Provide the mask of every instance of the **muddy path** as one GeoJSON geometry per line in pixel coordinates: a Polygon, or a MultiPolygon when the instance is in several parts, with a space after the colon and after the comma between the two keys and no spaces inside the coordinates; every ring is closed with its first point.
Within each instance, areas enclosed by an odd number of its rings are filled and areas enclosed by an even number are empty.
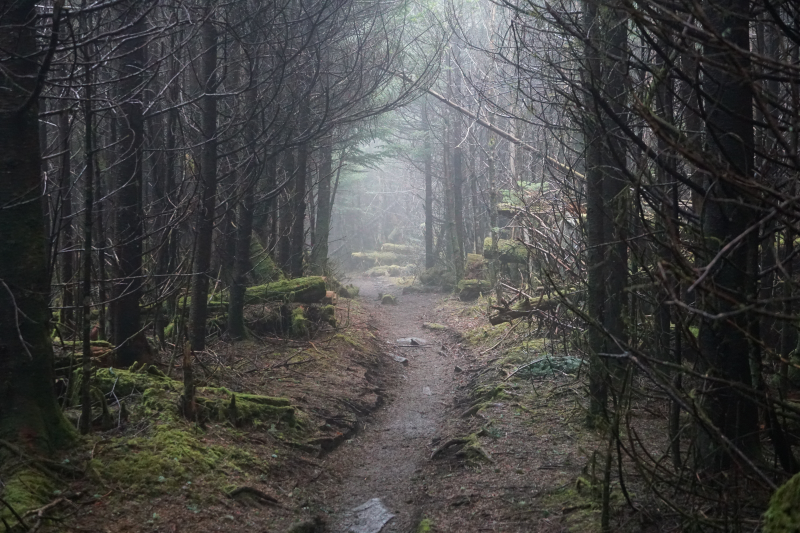
{"type": "Polygon", "coordinates": [[[330,530],[337,533],[348,532],[353,521],[351,510],[373,498],[379,498],[388,511],[396,516],[383,527],[382,532],[411,532],[420,520],[413,479],[430,457],[432,442],[441,430],[454,394],[453,376],[457,362],[449,348],[453,342],[450,334],[423,328],[424,323],[436,322],[435,305],[442,295],[432,294],[400,295],[400,289],[387,281],[364,278],[356,282],[360,287],[362,300],[372,318],[372,328],[385,350],[390,372],[398,376],[393,385],[386,390],[382,406],[369,417],[355,437],[330,455],[326,461],[331,470],[338,473],[325,489],[323,497],[333,512],[330,530]],[[423,347],[398,347],[396,340],[409,337],[421,338],[427,342],[423,347]],[[398,305],[380,305],[379,294],[392,294],[398,297],[398,305]],[[391,359],[390,353],[406,358],[408,363],[402,364],[391,359]]]}

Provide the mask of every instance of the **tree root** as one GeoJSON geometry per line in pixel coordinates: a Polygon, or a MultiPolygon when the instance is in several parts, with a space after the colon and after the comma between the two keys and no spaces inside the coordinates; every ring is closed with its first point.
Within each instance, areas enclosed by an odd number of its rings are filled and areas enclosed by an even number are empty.
{"type": "Polygon", "coordinates": [[[279,501],[274,497],[256,488],[248,486],[240,486],[227,493],[227,496],[232,499],[237,499],[238,496],[250,497],[259,503],[265,503],[276,506],[282,507],[279,501]]]}
{"type": "Polygon", "coordinates": [[[83,473],[81,470],[72,466],[37,456],[30,455],[17,446],[5,440],[0,439],[0,447],[4,447],[14,454],[19,456],[22,459],[29,462],[29,464],[46,475],[52,476],[57,473],[68,475],[74,478],[82,477],[83,473]]]}
{"type": "Polygon", "coordinates": [[[441,455],[448,449],[457,445],[461,445],[461,448],[456,452],[455,456],[464,458],[469,462],[484,462],[493,463],[494,461],[490,454],[482,448],[479,441],[479,437],[491,435],[484,425],[480,430],[465,437],[459,437],[448,440],[441,446],[432,452],[430,459],[432,460],[441,455]]]}

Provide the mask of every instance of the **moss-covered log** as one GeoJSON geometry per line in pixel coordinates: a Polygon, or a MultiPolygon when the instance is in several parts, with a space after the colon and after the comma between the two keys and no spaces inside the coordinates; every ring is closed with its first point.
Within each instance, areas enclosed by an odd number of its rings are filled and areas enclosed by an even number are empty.
{"type": "Polygon", "coordinates": [[[463,301],[470,301],[475,300],[482,294],[486,294],[491,290],[491,286],[488,281],[474,280],[463,280],[459,282],[457,287],[458,291],[459,299],[463,301]]]}
{"type": "Polygon", "coordinates": [[[360,260],[365,266],[368,265],[378,266],[383,265],[392,265],[398,263],[402,257],[399,254],[391,252],[355,252],[351,254],[353,259],[360,260]]]}
{"type": "Polygon", "coordinates": [[[272,421],[277,422],[283,422],[292,427],[296,426],[295,409],[288,398],[283,398],[240,393],[234,394],[224,389],[200,389],[199,394],[207,391],[215,393],[213,398],[199,397],[195,400],[203,410],[203,414],[210,420],[220,422],[230,421],[235,426],[250,425],[272,421]]]}
{"type": "Polygon", "coordinates": [[[245,304],[254,304],[263,302],[278,301],[300,303],[319,303],[325,298],[327,290],[324,277],[318,276],[313,276],[280,281],[247,288],[245,295],[245,304]]]}
{"type": "Polygon", "coordinates": [[[413,255],[417,253],[414,247],[409,245],[396,244],[388,243],[384,243],[381,248],[381,252],[389,252],[394,253],[400,255],[413,255]]]}
{"type": "MultiPolygon", "coordinates": [[[[498,250],[497,259],[507,263],[526,263],[528,255],[525,246],[521,243],[517,241],[504,239],[499,239],[497,248],[498,250]]],[[[484,241],[484,257],[491,260],[495,258],[491,248],[491,238],[487,237],[484,241]]]]}

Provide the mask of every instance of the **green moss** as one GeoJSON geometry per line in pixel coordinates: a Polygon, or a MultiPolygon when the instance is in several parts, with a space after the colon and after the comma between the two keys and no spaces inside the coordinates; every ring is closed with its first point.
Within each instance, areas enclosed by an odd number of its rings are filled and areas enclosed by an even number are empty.
{"type": "Polygon", "coordinates": [[[471,344],[478,345],[494,345],[507,331],[507,329],[512,326],[506,322],[495,326],[487,326],[476,328],[466,332],[465,337],[471,344]]]}
{"type": "Polygon", "coordinates": [[[354,259],[360,260],[364,263],[371,264],[375,266],[384,265],[394,265],[401,259],[401,255],[391,252],[355,252],[351,254],[354,259]]]}
{"type": "Polygon", "coordinates": [[[383,295],[381,299],[381,304],[386,305],[397,305],[397,298],[391,295],[386,294],[388,295],[383,295]]]}
{"type": "Polygon", "coordinates": [[[288,398],[273,397],[240,393],[235,395],[226,389],[200,388],[197,393],[209,394],[209,397],[197,397],[196,401],[203,409],[204,415],[210,420],[221,422],[230,421],[234,426],[253,425],[258,425],[269,422],[282,422],[291,427],[296,427],[298,423],[295,409],[288,398]]]}
{"type": "Polygon", "coordinates": [[[149,389],[169,391],[181,391],[182,383],[168,377],[151,364],[142,370],[124,370],[109,368],[98,369],[95,375],[94,384],[103,394],[108,394],[113,390],[118,397],[128,396],[134,393],[142,393],[149,389]]]}
{"type": "Polygon", "coordinates": [[[301,303],[316,303],[322,301],[327,291],[324,277],[318,276],[314,276],[280,281],[247,288],[244,301],[248,304],[252,304],[270,301],[277,301],[301,303]]]}
{"type": "Polygon", "coordinates": [[[292,311],[290,327],[290,333],[294,336],[300,337],[303,336],[307,336],[309,332],[311,323],[306,317],[304,308],[301,306],[296,308],[292,311]]]}
{"type": "Polygon", "coordinates": [[[250,251],[252,268],[251,275],[256,284],[263,284],[276,281],[284,280],[286,278],[283,273],[256,238],[251,238],[250,251]]]}
{"type": "Polygon", "coordinates": [[[447,330],[450,329],[446,326],[441,324],[435,323],[423,323],[423,328],[433,330],[447,330]]]}
{"type": "Polygon", "coordinates": [[[434,286],[439,286],[446,290],[453,288],[455,286],[456,282],[455,274],[446,268],[437,266],[429,269],[420,274],[419,279],[423,285],[434,286]]]}
{"type": "Polygon", "coordinates": [[[480,295],[491,291],[491,284],[487,281],[465,279],[459,282],[457,286],[460,301],[469,301],[476,300],[480,295]]]}
{"type": "Polygon", "coordinates": [[[348,334],[344,333],[340,333],[333,336],[332,340],[340,340],[354,348],[360,351],[366,351],[365,347],[359,340],[348,334]]]}
{"type": "Polygon", "coordinates": [[[337,322],[335,314],[336,309],[334,305],[326,305],[321,308],[322,317],[326,322],[336,328],[337,322]]]}
{"type": "MultiPolygon", "coordinates": [[[[0,497],[10,505],[18,515],[22,516],[29,510],[39,508],[54,499],[53,492],[56,487],[52,480],[37,470],[30,468],[23,468],[8,477],[4,477],[2,489],[0,489],[0,497]]],[[[0,505],[0,518],[11,526],[17,525],[17,521],[6,505],[0,505]]]]}
{"type": "Polygon", "coordinates": [[[416,533],[430,533],[434,530],[434,526],[432,520],[425,518],[421,520],[416,529],[416,533]]]}
{"type": "Polygon", "coordinates": [[[780,487],[776,491],[771,498],[767,510],[764,514],[764,533],[796,533],[800,531],[800,474],[796,474],[788,481],[780,487]]]}
{"type": "Polygon", "coordinates": [[[224,454],[223,448],[216,446],[206,445],[186,430],[161,425],[151,429],[151,434],[126,440],[119,439],[116,447],[100,460],[96,458],[90,462],[90,469],[104,481],[122,485],[133,491],[155,494],[174,491],[187,482],[212,471],[219,465],[224,454]]]}
{"type": "MultiPolygon", "coordinates": [[[[504,239],[498,239],[497,248],[497,257],[500,261],[510,263],[526,263],[528,256],[526,247],[521,243],[517,241],[504,239]]],[[[484,241],[484,258],[493,260],[494,256],[491,249],[491,237],[487,237],[484,241]]]]}
{"type": "Polygon", "coordinates": [[[412,255],[416,253],[416,249],[412,246],[408,245],[395,244],[389,243],[384,243],[381,248],[381,252],[389,252],[394,253],[400,255],[412,255]]]}
{"type": "Polygon", "coordinates": [[[359,295],[360,289],[356,286],[352,284],[340,287],[337,291],[337,293],[340,297],[347,298],[355,298],[359,295]]]}

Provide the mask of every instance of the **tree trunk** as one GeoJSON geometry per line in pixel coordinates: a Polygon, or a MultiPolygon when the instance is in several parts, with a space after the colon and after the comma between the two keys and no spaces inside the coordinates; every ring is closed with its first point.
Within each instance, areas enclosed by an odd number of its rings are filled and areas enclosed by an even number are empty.
{"type": "Polygon", "coordinates": [[[316,237],[310,260],[312,272],[317,275],[324,275],[327,271],[328,242],[330,230],[332,206],[331,199],[331,193],[333,142],[332,136],[328,134],[323,141],[320,167],[319,172],[318,195],[316,226],[316,237]]]}
{"type": "Polygon", "coordinates": [[[0,418],[0,438],[16,442],[47,452],[68,444],[72,439],[72,433],[58,406],[54,392],[53,358],[48,305],[50,290],[46,252],[47,241],[40,199],[42,190],[38,111],[38,99],[31,100],[40,66],[29,59],[38,53],[36,39],[36,1],[16,1],[2,6],[4,30],[0,34],[0,51],[3,67],[3,89],[0,93],[0,195],[5,205],[0,213],[0,270],[0,418]]]}
{"type": "Polygon", "coordinates": [[[95,176],[95,168],[94,157],[95,143],[93,101],[93,89],[89,54],[87,50],[85,54],[87,60],[85,69],[84,120],[84,150],[86,173],[84,195],[84,229],[82,265],[82,345],[81,416],[79,426],[81,434],[88,434],[91,428],[92,415],[91,398],[91,372],[92,368],[90,339],[91,335],[91,301],[92,297],[91,286],[92,254],[93,242],[92,235],[95,176]]]}
{"type": "Polygon", "coordinates": [[[587,423],[591,426],[596,423],[598,417],[605,416],[609,379],[609,366],[605,358],[598,354],[619,353],[620,349],[614,340],[624,341],[624,306],[627,265],[627,245],[625,241],[625,226],[627,222],[627,183],[623,169],[626,157],[624,147],[615,133],[618,129],[613,119],[600,111],[596,99],[607,98],[610,109],[620,117],[624,115],[625,79],[625,62],[627,33],[623,13],[614,7],[602,7],[594,0],[585,3],[585,26],[589,39],[586,49],[584,80],[587,112],[584,116],[584,133],[586,148],[587,215],[587,249],[588,288],[587,309],[591,323],[588,337],[590,356],[589,385],[590,403],[587,423]]]}
{"type": "Polygon", "coordinates": [[[201,29],[203,50],[201,72],[205,92],[201,104],[201,125],[203,142],[200,169],[200,203],[198,207],[197,230],[191,289],[191,303],[189,321],[189,336],[192,351],[202,351],[205,347],[208,291],[216,200],[217,172],[217,98],[214,94],[217,86],[217,31],[210,16],[204,22],[201,29]]]}
{"type": "Polygon", "coordinates": [[[117,278],[114,284],[113,342],[116,346],[116,366],[127,367],[142,358],[141,342],[133,342],[134,336],[144,336],[140,329],[141,316],[140,301],[142,291],[142,222],[143,154],[144,124],[143,115],[142,72],[146,62],[144,33],[146,29],[145,21],[136,8],[137,2],[127,2],[122,5],[122,23],[126,27],[126,37],[120,45],[120,95],[124,100],[119,107],[124,118],[120,123],[122,128],[118,146],[123,152],[118,164],[117,173],[115,221],[115,232],[117,267],[117,278]]]}
{"type": "MultiPolygon", "coordinates": [[[[747,0],[728,0],[721,4],[706,4],[706,11],[713,31],[726,36],[727,42],[723,44],[709,43],[704,46],[704,58],[707,62],[703,83],[704,105],[707,113],[706,132],[709,149],[719,158],[714,166],[718,171],[709,182],[703,206],[704,262],[711,262],[731,240],[740,236],[757,220],[756,210],[740,201],[742,197],[756,198],[750,193],[737,189],[736,181],[752,179],[754,137],[752,123],[752,96],[748,82],[741,74],[750,68],[747,56],[736,52],[729,45],[748,52],[750,44],[747,0]]],[[[738,313],[723,319],[706,319],[702,322],[699,339],[701,354],[709,378],[704,387],[702,403],[713,429],[701,423],[697,444],[697,462],[714,470],[726,468],[731,465],[731,455],[716,434],[717,430],[748,456],[755,456],[759,448],[757,407],[752,397],[744,393],[737,387],[748,388],[752,386],[751,361],[751,341],[747,333],[753,334],[750,313],[738,313]]],[[[751,237],[745,237],[740,245],[725,253],[700,289],[701,306],[708,316],[729,313],[740,305],[755,299],[756,284],[750,263],[755,255],[753,247],[757,245],[757,232],[751,232],[751,237]]]]}
{"type": "MultiPolygon", "coordinates": [[[[292,278],[303,277],[303,265],[305,242],[306,186],[308,161],[309,141],[305,141],[298,147],[297,160],[297,167],[294,182],[294,188],[292,200],[293,217],[290,238],[291,246],[289,272],[292,278]]],[[[308,96],[305,96],[301,105],[299,121],[299,131],[301,135],[307,135],[309,108],[308,96]]]]}
{"type": "Polygon", "coordinates": [[[430,124],[428,116],[428,105],[426,100],[423,104],[423,115],[422,119],[425,130],[424,154],[425,208],[425,246],[426,268],[430,269],[435,266],[434,241],[433,192],[432,163],[432,148],[430,138],[430,124]]]}
{"type": "Polygon", "coordinates": [[[284,171],[289,183],[281,195],[282,200],[279,214],[280,220],[278,232],[277,250],[278,266],[282,268],[285,272],[289,272],[292,251],[291,244],[290,230],[293,226],[293,206],[295,191],[295,180],[296,168],[295,163],[294,152],[291,148],[284,151],[284,171]]]}
{"type": "MultiPolygon", "coordinates": [[[[453,146],[452,166],[453,170],[452,178],[453,192],[453,221],[455,226],[454,237],[454,261],[456,280],[460,281],[463,277],[465,268],[465,229],[463,211],[463,155],[461,145],[462,141],[461,114],[455,111],[451,111],[451,119],[453,125],[451,130],[453,146]]],[[[454,98],[459,98],[461,90],[461,76],[458,71],[456,74],[454,98]]]]}
{"type": "MultiPolygon", "coordinates": [[[[256,174],[261,168],[254,153],[251,161],[240,177],[240,202],[237,217],[235,260],[231,286],[228,313],[228,327],[229,335],[234,339],[243,339],[246,335],[243,312],[246,283],[246,278],[251,268],[250,251],[253,225],[254,193],[257,183],[256,174]]],[[[244,143],[256,151],[256,128],[252,117],[247,129],[248,137],[244,143]]],[[[246,107],[251,110],[256,107],[256,89],[252,86],[247,92],[245,100],[246,107]]]]}
{"type": "Polygon", "coordinates": [[[72,196],[70,134],[70,115],[67,109],[60,113],[58,130],[59,138],[58,147],[61,152],[60,165],[61,213],[61,241],[59,246],[62,250],[61,259],[62,304],[61,321],[66,333],[71,335],[74,331],[75,323],[74,319],[75,315],[74,308],[75,303],[74,292],[74,261],[75,255],[72,249],[75,244],[74,231],[72,221],[72,196]]]}

